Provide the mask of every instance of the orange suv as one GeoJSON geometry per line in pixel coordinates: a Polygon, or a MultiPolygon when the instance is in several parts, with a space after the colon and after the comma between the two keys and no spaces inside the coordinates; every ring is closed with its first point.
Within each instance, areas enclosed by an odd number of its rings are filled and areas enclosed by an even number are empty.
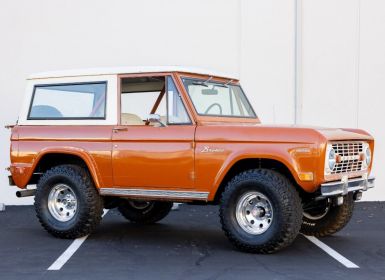
{"type": "Polygon", "coordinates": [[[374,186],[374,178],[369,175],[371,170],[374,140],[367,132],[357,129],[339,129],[262,125],[237,80],[227,75],[208,71],[177,67],[144,67],[138,68],[95,69],[42,73],[30,77],[27,82],[26,95],[17,124],[12,126],[10,157],[10,184],[21,188],[16,194],[20,197],[35,196],[36,215],[44,228],[54,236],[62,238],[76,238],[89,234],[100,222],[103,208],[117,208],[131,223],[156,223],[168,214],[174,201],[201,205],[218,204],[222,227],[229,240],[240,250],[257,253],[273,253],[291,244],[299,232],[309,235],[323,236],[332,234],[342,229],[350,220],[355,201],[360,199],[363,191],[374,186]]]}

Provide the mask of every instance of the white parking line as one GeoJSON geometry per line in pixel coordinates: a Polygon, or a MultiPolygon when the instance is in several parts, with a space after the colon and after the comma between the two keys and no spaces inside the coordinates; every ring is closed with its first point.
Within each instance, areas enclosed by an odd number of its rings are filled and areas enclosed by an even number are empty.
{"type": "Polygon", "coordinates": [[[346,267],[349,268],[359,268],[359,266],[355,264],[343,256],[327,245],[316,238],[317,237],[302,235],[305,237],[314,244],[320,248],[329,255],[342,264],[346,267]]]}
{"type": "MultiPolygon", "coordinates": [[[[83,243],[88,237],[89,235],[83,237],[75,239],[71,244],[47,270],[60,270],[64,265],[73,255],[80,247],[83,243]]],[[[108,210],[106,209],[105,209],[102,216],[103,217],[107,214],[108,210]]]]}

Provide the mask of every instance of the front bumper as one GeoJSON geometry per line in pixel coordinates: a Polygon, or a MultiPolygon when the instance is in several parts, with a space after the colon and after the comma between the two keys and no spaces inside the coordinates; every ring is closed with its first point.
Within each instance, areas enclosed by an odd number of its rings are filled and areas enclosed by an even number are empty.
{"type": "Polygon", "coordinates": [[[349,179],[345,177],[340,181],[330,182],[321,184],[321,191],[322,197],[328,197],[345,195],[350,192],[365,191],[369,189],[374,187],[375,176],[366,177],[368,176],[364,176],[360,178],[349,179]]]}

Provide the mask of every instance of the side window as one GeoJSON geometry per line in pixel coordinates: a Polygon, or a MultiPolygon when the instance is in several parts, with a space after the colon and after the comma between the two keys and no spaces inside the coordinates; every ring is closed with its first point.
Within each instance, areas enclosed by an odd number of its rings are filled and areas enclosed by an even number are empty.
{"type": "Polygon", "coordinates": [[[121,82],[121,125],[145,125],[149,114],[156,114],[160,115],[162,123],[167,121],[165,90],[165,77],[141,77],[139,78],[123,78],[121,82]]]}
{"type": "Polygon", "coordinates": [[[179,93],[173,80],[169,75],[167,78],[167,89],[168,117],[168,123],[171,124],[190,124],[191,122],[185,107],[182,101],[179,93]]]}
{"type": "Polygon", "coordinates": [[[99,82],[97,83],[71,84],[49,85],[39,85],[35,87],[33,97],[30,108],[28,119],[33,120],[46,119],[44,120],[59,119],[105,119],[106,101],[106,82],[99,82]]]}
{"type": "Polygon", "coordinates": [[[121,125],[145,125],[149,114],[158,114],[162,123],[173,124],[190,124],[191,122],[180,96],[180,95],[173,80],[170,76],[163,77],[151,77],[123,78],[121,81],[121,125]]]}

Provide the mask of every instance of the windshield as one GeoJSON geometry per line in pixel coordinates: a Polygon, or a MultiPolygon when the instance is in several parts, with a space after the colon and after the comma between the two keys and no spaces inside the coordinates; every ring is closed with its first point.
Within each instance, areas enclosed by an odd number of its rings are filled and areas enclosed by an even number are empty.
{"type": "Polygon", "coordinates": [[[232,117],[255,118],[256,116],[252,108],[240,86],[207,81],[203,80],[183,78],[183,83],[191,99],[196,110],[199,115],[223,117],[232,117]]]}

